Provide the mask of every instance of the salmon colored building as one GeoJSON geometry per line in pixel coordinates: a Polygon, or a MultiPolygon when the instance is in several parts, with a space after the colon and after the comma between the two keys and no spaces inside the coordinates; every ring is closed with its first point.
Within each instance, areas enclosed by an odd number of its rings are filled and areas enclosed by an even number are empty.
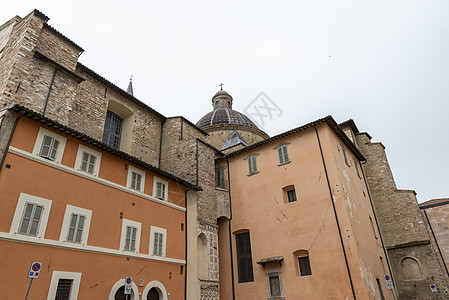
{"type": "Polygon", "coordinates": [[[231,218],[221,221],[220,232],[220,299],[393,299],[393,294],[387,287],[384,277],[389,271],[382,242],[376,225],[374,215],[360,163],[365,159],[332,118],[327,117],[228,154],[222,160],[222,164],[227,170],[230,196],[231,218]]]}
{"type": "Polygon", "coordinates": [[[130,299],[185,299],[186,229],[186,190],[194,187],[185,181],[69,128],[17,105],[1,110],[1,124],[6,133],[1,137],[8,137],[6,150],[0,171],[0,253],[2,292],[1,299],[24,299],[30,283],[27,274],[33,261],[42,263],[39,278],[33,280],[27,299],[124,299],[125,277],[132,277],[130,299]]]}

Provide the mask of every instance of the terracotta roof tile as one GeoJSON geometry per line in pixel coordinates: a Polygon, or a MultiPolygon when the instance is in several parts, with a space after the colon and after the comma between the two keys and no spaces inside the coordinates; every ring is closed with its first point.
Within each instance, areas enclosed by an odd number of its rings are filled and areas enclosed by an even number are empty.
{"type": "Polygon", "coordinates": [[[429,200],[425,202],[419,204],[420,209],[430,208],[431,207],[447,204],[449,204],[449,198],[441,198],[439,199],[435,199],[429,200]]]}

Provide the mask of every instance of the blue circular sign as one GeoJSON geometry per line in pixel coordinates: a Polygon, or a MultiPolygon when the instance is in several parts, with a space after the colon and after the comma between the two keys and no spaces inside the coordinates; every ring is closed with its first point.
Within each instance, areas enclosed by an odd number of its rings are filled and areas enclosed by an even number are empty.
{"type": "Polygon", "coordinates": [[[39,263],[36,263],[32,265],[32,270],[36,272],[40,270],[41,267],[39,263]]]}
{"type": "Polygon", "coordinates": [[[129,284],[131,283],[131,278],[128,277],[126,280],[126,283],[129,284]]]}
{"type": "Polygon", "coordinates": [[[385,275],[385,279],[388,280],[390,280],[390,277],[387,275],[385,275]]]}

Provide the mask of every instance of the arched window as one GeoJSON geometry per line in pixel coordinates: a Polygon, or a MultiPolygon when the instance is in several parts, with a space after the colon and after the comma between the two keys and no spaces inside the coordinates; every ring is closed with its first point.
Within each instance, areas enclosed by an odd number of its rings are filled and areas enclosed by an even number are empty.
{"type": "Polygon", "coordinates": [[[215,108],[219,108],[220,107],[219,102],[217,99],[215,102],[215,108]]]}
{"type": "Polygon", "coordinates": [[[406,257],[401,261],[401,265],[402,271],[406,280],[411,280],[418,279],[422,278],[422,274],[420,266],[418,261],[414,258],[410,257],[406,257]]]}
{"type": "Polygon", "coordinates": [[[160,300],[160,296],[159,293],[157,289],[153,287],[153,288],[150,289],[147,295],[147,300],[160,300]]]}

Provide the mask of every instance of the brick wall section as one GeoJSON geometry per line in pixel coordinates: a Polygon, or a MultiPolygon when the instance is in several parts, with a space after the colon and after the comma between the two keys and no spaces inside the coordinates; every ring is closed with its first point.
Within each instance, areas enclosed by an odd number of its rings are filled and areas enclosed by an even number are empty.
{"type": "Polygon", "coordinates": [[[430,237],[426,229],[424,220],[419,210],[415,191],[397,190],[384,147],[381,143],[372,143],[369,135],[363,133],[356,135],[357,144],[360,150],[367,160],[363,167],[368,186],[376,215],[391,264],[392,273],[400,299],[432,299],[436,298],[430,291],[429,284],[434,283],[441,291],[440,297],[447,299],[449,288],[446,274],[439,262],[437,253],[430,243],[430,237]],[[401,263],[405,257],[411,257],[418,260],[423,277],[413,280],[407,280],[402,269],[401,263]]]}
{"type": "Polygon", "coordinates": [[[430,224],[432,230],[434,234],[442,255],[447,268],[449,268],[449,204],[441,205],[420,210],[424,214],[426,214],[430,224]]]}

